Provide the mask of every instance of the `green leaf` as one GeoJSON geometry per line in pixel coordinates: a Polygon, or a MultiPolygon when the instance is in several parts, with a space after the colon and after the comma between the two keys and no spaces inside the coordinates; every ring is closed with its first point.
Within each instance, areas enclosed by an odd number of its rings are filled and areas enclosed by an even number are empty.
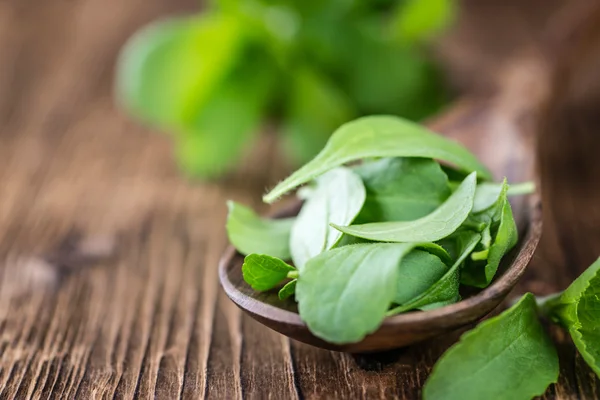
{"type": "Polygon", "coordinates": [[[295,218],[279,219],[267,219],[261,218],[248,208],[232,201],[228,201],[229,212],[227,222],[227,231],[229,240],[239,252],[245,255],[253,253],[266,254],[283,259],[290,259],[289,238],[295,218]]]}
{"type": "Polygon", "coordinates": [[[433,242],[448,236],[461,226],[468,216],[472,208],[476,185],[476,172],[469,175],[452,195],[439,207],[434,211],[426,216],[413,221],[384,222],[347,226],[331,225],[344,233],[371,240],[389,242],[433,242]]]}
{"type": "Polygon", "coordinates": [[[518,303],[498,316],[483,322],[471,331],[463,335],[460,341],[448,350],[437,363],[424,387],[423,396],[424,400],[476,400],[485,399],[528,400],[544,393],[549,384],[557,382],[559,371],[559,363],[556,349],[538,319],[534,296],[526,293],[518,303]]]}
{"type": "Polygon", "coordinates": [[[291,230],[290,243],[291,254],[295,265],[298,269],[302,269],[308,260],[324,251],[332,248],[340,240],[342,233],[328,225],[332,223],[350,223],[360,211],[364,203],[365,197],[364,185],[358,176],[348,168],[341,167],[332,170],[317,179],[316,187],[304,204],[291,230]]]}
{"type": "Polygon", "coordinates": [[[235,164],[256,135],[268,103],[273,82],[273,70],[259,58],[237,67],[223,82],[198,112],[196,119],[188,126],[175,130],[179,134],[175,137],[177,157],[180,167],[190,175],[210,178],[220,175],[235,164]]]}
{"type": "Polygon", "coordinates": [[[481,178],[487,179],[491,177],[489,171],[469,152],[459,144],[436,134],[419,125],[397,117],[387,116],[373,116],[361,118],[346,124],[339,128],[332,136],[323,150],[312,160],[275,187],[272,191],[263,197],[264,201],[271,203],[284,194],[293,189],[336,167],[349,162],[372,157],[412,157],[435,158],[452,163],[461,169],[471,171],[477,171],[481,178]]]}
{"type": "Polygon", "coordinates": [[[272,289],[276,286],[283,280],[287,278],[289,272],[296,271],[296,269],[278,258],[262,254],[251,254],[246,256],[242,267],[242,271],[244,279],[255,291],[264,291],[272,289]]]}
{"type": "Polygon", "coordinates": [[[430,159],[416,158],[386,158],[379,160],[365,163],[355,168],[355,172],[361,177],[367,191],[367,195],[363,209],[357,218],[357,222],[409,221],[420,218],[432,212],[444,202],[450,194],[447,177],[440,167],[438,163],[430,159]]]}
{"type": "MultiPolygon", "coordinates": [[[[484,182],[477,186],[472,213],[477,213],[486,210],[497,202],[500,196],[504,186],[504,184],[484,182]]],[[[514,196],[531,194],[535,192],[535,182],[524,182],[517,184],[511,184],[508,189],[507,196],[514,196]]]]}
{"type": "Polygon", "coordinates": [[[564,327],[570,334],[577,348],[584,359],[596,374],[600,377],[600,258],[594,263],[560,295],[554,296],[543,304],[542,309],[551,319],[564,327]]]}
{"type": "Polygon", "coordinates": [[[491,227],[491,234],[492,240],[488,250],[486,261],[483,265],[477,262],[469,263],[464,270],[461,278],[463,284],[482,288],[486,287],[490,284],[498,269],[501,260],[516,244],[518,240],[518,232],[510,204],[507,197],[508,186],[505,179],[500,196],[494,205],[485,211],[473,215],[472,221],[478,221],[487,224],[491,227]]]}
{"type": "Polygon", "coordinates": [[[294,279],[289,282],[279,291],[278,296],[280,300],[284,300],[292,296],[295,292],[296,285],[297,283],[297,279],[294,279]]]}
{"type": "Polygon", "coordinates": [[[436,282],[418,296],[412,299],[404,304],[389,311],[386,315],[392,315],[416,309],[432,309],[454,303],[460,300],[459,290],[460,282],[460,268],[464,261],[477,245],[482,237],[479,234],[471,232],[462,232],[454,239],[460,255],[451,268],[436,282]]]}
{"type": "Polygon", "coordinates": [[[213,93],[235,63],[242,47],[243,37],[242,31],[237,20],[219,12],[200,16],[172,19],[156,22],[137,32],[125,46],[120,56],[117,69],[117,92],[121,103],[134,114],[146,121],[163,129],[171,129],[191,124],[195,119],[198,111],[213,93]]]}
{"type": "Polygon", "coordinates": [[[302,271],[296,286],[296,299],[299,304],[299,313],[313,334],[331,343],[350,343],[359,341],[379,327],[396,293],[398,276],[398,266],[402,259],[414,246],[413,244],[379,244],[350,245],[327,251],[310,260],[302,271]]]}
{"type": "Polygon", "coordinates": [[[355,116],[346,96],[324,76],[308,68],[300,68],[293,73],[293,79],[291,91],[288,95],[289,103],[282,129],[285,151],[294,162],[301,163],[307,162],[323,148],[332,132],[344,123],[355,116]]]}
{"type": "Polygon", "coordinates": [[[444,274],[448,271],[448,267],[440,259],[440,258],[425,251],[419,250],[414,250],[404,257],[401,262],[399,268],[398,284],[396,294],[394,299],[394,303],[399,304],[403,304],[413,299],[428,289],[434,284],[441,279],[444,274]]]}
{"type": "Polygon", "coordinates": [[[405,43],[413,43],[429,39],[448,26],[453,19],[456,11],[455,9],[454,0],[408,0],[399,6],[395,15],[392,23],[396,37],[405,43]]]}
{"type": "Polygon", "coordinates": [[[380,16],[365,16],[359,24],[354,23],[350,32],[352,41],[344,48],[345,52],[344,70],[341,75],[345,77],[343,86],[347,88],[349,95],[356,103],[363,114],[391,114],[418,121],[435,113],[447,102],[449,97],[444,85],[442,73],[436,65],[414,46],[399,45],[390,36],[386,25],[382,24],[380,16]]]}

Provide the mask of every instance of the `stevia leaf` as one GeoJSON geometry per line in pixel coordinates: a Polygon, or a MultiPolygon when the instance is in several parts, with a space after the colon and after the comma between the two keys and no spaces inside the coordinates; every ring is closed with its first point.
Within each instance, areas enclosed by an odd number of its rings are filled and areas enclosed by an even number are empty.
{"type": "Polygon", "coordinates": [[[357,219],[357,223],[392,221],[408,221],[420,218],[432,212],[444,202],[450,194],[447,177],[440,167],[438,163],[430,159],[416,158],[385,158],[380,160],[363,163],[354,169],[363,181],[367,192],[365,203],[357,219]]]}
{"type": "Polygon", "coordinates": [[[293,73],[293,80],[288,107],[282,129],[284,148],[288,156],[294,161],[300,163],[307,162],[321,150],[332,132],[355,115],[350,104],[344,94],[323,76],[307,68],[301,68],[293,73]]]}
{"type": "Polygon", "coordinates": [[[244,279],[255,291],[264,291],[272,289],[288,276],[288,273],[297,270],[278,258],[262,254],[251,254],[246,256],[242,267],[242,271],[244,279]]]}
{"type": "Polygon", "coordinates": [[[260,58],[254,62],[249,61],[237,67],[223,81],[201,108],[197,110],[197,116],[189,125],[175,129],[176,152],[179,165],[183,171],[193,176],[214,177],[219,175],[235,164],[257,133],[273,87],[273,75],[268,65],[260,58]]]}
{"type": "Polygon", "coordinates": [[[297,282],[297,279],[294,279],[289,282],[278,292],[278,296],[280,300],[284,300],[294,295],[297,282]]]}
{"type": "Polygon", "coordinates": [[[221,81],[236,62],[244,41],[242,29],[238,20],[221,13],[210,13],[198,17],[171,19],[154,23],[136,33],[129,41],[120,55],[117,71],[117,90],[120,101],[133,113],[148,122],[162,128],[170,129],[174,127],[187,126],[195,119],[197,111],[212,94],[221,81]]]}
{"type": "Polygon", "coordinates": [[[451,268],[436,282],[418,296],[389,311],[386,315],[392,315],[416,309],[431,309],[455,303],[460,300],[459,288],[460,284],[460,268],[462,264],[468,256],[478,244],[481,238],[479,234],[472,232],[462,232],[453,240],[456,240],[456,247],[459,251],[460,255],[451,268]]]}
{"type": "Polygon", "coordinates": [[[229,240],[239,252],[245,255],[253,253],[266,254],[283,259],[290,259],[289,239],[292,226],[295,220],[294,218],[280,219],[269,219],[261,218],[249,208],[229,200],[228,204],[229,212],[226,226],[229,240]]]}
{"type": "Polygon", "coordinates": [[[310,260],[302,270],[296,286],[296,299],[299,304],[299,313],[313,334],[332,343],[350,343],[359,341],[378,328],[385,316],[386,311],[392,302],[396,292],[398,276],[398,266],[402,259],[414,246],[413,244],[387,244],[379,243],[351,245],[327,251],[310,260]]]}
{"type": "Polygon", "coordinates": [[[404,43],[413,43],[429,39],[449,25],[453,18],[455,13],[455,0],[409,0],[400,4],[393,18],[392,24],[394,31],[396,37],[404,43]]]}
{"type": "Polygon", "coordinates": [[[448,270],[446,264],[438,257],[425,251],[419,250],[413,250],[402,259],[399,267],[398,282],[394,303],[401,304],[413,299],[425,291],[439,280],[448,270]]]}
{"type": "Polygon", "coordinates": [[[336,224],[331,224],[337,229],[344,233],[375,241],[396,242],[434,242],[448,236],[460,227],[468,216],[472,208],[476,185],[476,173],[472,172],[463,182],[451,196],[436,210],[422,218],[412,221],[382,222],[348,226],[340,226],[336,224]]]}
{"type": "Polygon", "coordinates": [[[332,135],[325,147],[316,157],[279,184],[262,199],[266,202],[271,203],[284,194],[293,189],[336,167],[349,162],[372,157],[413,157],[434,158],[454,164],[461,170],[478,172],[480,178],[489,179],[492,175],[472,154],[459,144],[451,140],[435,134],[415,123],[392,116],[372,116],[361,118],[343,125],[332,135]]]}
{"type": "Polygon", "coordinates": [[[550,318],[564,327],[570,334],[577,348],[584,359],[596,374],[600,377],[600,322],[600,276],[600,259],[598,259],[563,292],[559,295],[554,296],[543,304],[542,309],[550,318]]]}
{"type": "Polygon", "coordinates": [[[542,394],[551,383],[557,382],[559,371],[559,363],[555,347],[539,321],[534,296],[528,293],[515,305],[498,316],[483,322],[462,336],[460,341],[448,350],[437,363],[424,387],[423,396],[424,400],[475,400],[486,399],[527,400],[542,394]]]}
{"type": "Polygon", "coordinates": [[[505,179],[502,191],[495,204],[483,212],[473,215],[471,221],[478,221],[487,224],[491,230],[491,243],[489,247],[482,250],[487,251],[484,264],[476,261],[469,264],[465,267],[461,279],[462,283],[471,286],[483,288],[488,286],[491,282],[497,271],[501,260],[516,244],[518,240],[518,233],[511,207],[507,197],[508,186],[505,179]]]}
{"type": "Polygon", "coordinates": [[[365,197],[364,185],[358,176],[348,168],[341,167],[332,170],[317,179],[316,186],[304,204],[291,230],[290,241],[290,246],[292,258],[296,267],[301,270],[308,260],[324,251],[332,248],[340,240],[342,233],[328,225],[332,223],[350,223],[360,211],[364,203],[365,197]]]}
{"type": "MultiPolygon", "coordinates": [[[[477,186],[472,213],[477,213],[487,209],[496,203],[503,189],[504,184],[493,183],[487,182],[483,182],[477,186]]],[[[517,184],[511,184],[508,189],[507,196],[513,196],[531,194],[535,192],[535,186],[534,182],[524,182],[517,184]]]]}

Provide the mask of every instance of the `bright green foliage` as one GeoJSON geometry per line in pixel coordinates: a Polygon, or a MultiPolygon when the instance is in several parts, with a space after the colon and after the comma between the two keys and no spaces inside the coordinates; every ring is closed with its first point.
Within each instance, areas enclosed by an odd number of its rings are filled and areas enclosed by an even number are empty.
{"type": "Polygon", "coordinates": [[[460,254],[452,266],[439,280],[435,282],[423,292],[401,305],[389,311],[387,315],[392,315],[416,309],[431,309],[454,303],[460,300],[459,290],[460,282],[460,268],[463,262],[474,249],[481,239],[480,235],[471,232],[459,233],[454,240],[457,248],[460,254]]]}
{"type": "Polygon", "coordinates": [[[555,321],[564,327],[570,334],[577,348],[585,360],[600,378],[600,258],[594,263],[588,269],[563,292],[543,303],[543,311],[555,321]]]}
{"type": "Polygon", "coordinates": [[[288,274],[296,269],[278,258],[260,254],[251,254],[246,256],[242,268],[244,280],[256,291],[264,291],[272,289],[288,276],[288,274]]]}
{"type": "Polygon", "coordinates": [[[478,400],[482,399],[513,400],[527,400],[544,393],[547,387],[558,380],[559,368],[556,350],[538,319],[536,303],[533,295],[526,293],[518,303],[498,316],[485,321],[469,332],[463,335],[460,341],[452,347],[443,355],[434,368],[423,390],[423,399],[428,400],[478,400]]]}
{"type": "Polygon", "coordinates": [[[332,343],[346,343],[357,342],[378,328],[395,296],[398,278],[398,267],[403,257],[415,246],[411,244],[359,244],[346,246],[325,252],[311,259],[302,271],[296,286],[296,298],[299,304],[300,315],[314,334],[332,343]]]}
{"type": "Polygon", "coordinates": [[[330,226],[331,223],[348,223],[352,222],[363,206],[365,198],[365,191],[364,186],[360,178],[348,168],[341,167],[332,170],[317,179],[316,186],[310,194],[292,227],[290,239],[290,246],[292,258],[296,267],[301,270],[308,260],[326,250],[333,248],[341,238],[342,233],[330,226]]]}
{"type": "Polygon", "coordinates": [[[285,300],[290,297],[295,293],[296,283],[297,285],[297,279],[294,279],[289,282],[278,292],[278,296],[281,300],[285,300]]]}
{"type": "Polygon", "coordinates": [[[291,175],[263,197],[264,201],[271,203],[289,191],[309,181],[331,169],[349,162],[376,157],[412,157],[433,158],[452,163],[462,170],[477,172],[480,178],[489,179],[491,174],[469,151],[459,144],[451,140],[435,134],[424,127],[401,118],[390,116],[372,116],[361,118],[343,125],[333,134],[322,151],[312,160],[291,175]]]}
{"type": "Polygon", "coordinates": [[[508,186],[505,181],[500,194],[497,200],[492,206],[485,210],[474,214],[470,218],[470,223],[478,223],[484,226],[482,233],[485,240],[483,250],[478,253],[482,261],[475,260],[471,263],[469,263],[462,276],[462,283],[467,285],[484,288],[490,284],[498,269],[501,260],[504,255],[515,246],[518,240],[518,231],[513,216],[511,207],[507,197],[508,186]]]}
{"type": "MultiPolygon", "coordinates": [[[[396,1],[301,0],[213,0],[204,12],[197,16],[175,18],[154,22],[134,35],[124,48],[119,60],[117,74],[117,94],[124,107],[148,124],[173,134],[179,166],[189,175],[207,178],[217,177],[233,167],[265,121],[278,123],[283,136],[282,145],[291,162],[300,163],[312,158],[335,129],[348,120],[370,113],[392,113],[417,121],[437,111],[448,100],[439,72],[421,49],[422,39],[432,37],[443,23],[444,15],[439,5],[424,13],[413,6],[394,8],[396,1]],[[397,39],[389,33],[392,25],[412,34],[397,39]]],[[[448,12],[446,22],[453,16],[448,12]]]]}
{"type": "Polygon", "coordinates": [[[448,23],[455,12],[455,0],[407,0],[399,5],[393,24],[396,35],[403,41],[412,42],[431,38],[429,37],[447,27],[448,23]]]}
{"type": "Polygon", "coordinates": [[[345,227],[334,224],[332,226],[344,233],[370,240],[388,242],[433,242],[445,238],[458,229],[468,216],[472,208],[476,185],[476,173],[472,172],[463,182],[451,196],[436,210],[424,217],[413,221],[383,222],[349,226],[345,227]]]}
{"type": "Polygon", "coordinates": [[[367,193],[365,204],[356,222],[410,221],[423,217],[432,212],[442,204],[451,193],[448,184],[448,179],[437,162],[429,159],[419,158],[385,158],[380,160],[364,163],[356,168],[355,172],[359,174],[364,183],[367,193]]]}
{"type": "Polygon", "coordinates": [[[399,304],[403,304],[419,295],[428,289],[440,279],[448,270],[446,264],[438,257],[425,251],[419,250],[414,250],[404,257],[400,264],[397,289],[394,299],[394,303],[399,304]]]}
{"type": "Polygon", "coordinates": [[[267,254],[277,258],[286,259],[290,259],[289,241],[291,229],[296,218],[280,219],[264,219],[259,217],[250,209],[232,201],[228,202],[229,213],[227,221],[227,231],[230,242],[243,254],[247,255],[252,253],[267,254]]]}

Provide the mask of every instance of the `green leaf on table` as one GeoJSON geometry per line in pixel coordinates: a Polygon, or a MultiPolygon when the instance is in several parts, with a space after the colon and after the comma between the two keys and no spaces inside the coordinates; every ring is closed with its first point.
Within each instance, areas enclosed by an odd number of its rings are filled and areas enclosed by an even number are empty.
{"type": "Polygon", "coordinates": [[[459,288],[460,284],[460,269],[464,261],[475,248],[481,239],[479,234],[472,232],[461,232],[451,239],[456,242],[455,246],[458,250],[460,255],[451,268],[436,282],[419,295],[390,310],[386,315],[393,315],[416,309],[427,310],[437,308],[454,303],[460,300],[459,288]]]}
{"type": "Polygon", "coordinates": [[[450,194],[447,177],[437,162],[431,159],[417,158],[385,158],[377,161],[366,162],[358,166],[354,170],[362,179],[366,189],[367,195],[362,211],[357,218],[357,222],[409,221],[423,217],[432,212],[444,202],[450,194]]]}
{"type": "Polygon", "coordinates": [[[351,223],[362,208],[366,196],[364,186],[360,178],[348,168],[341,167],[332,170],[317,179],[315,187],[301,209],[291,230],[290,247],[292,258],[296,267],[301,270],[309,259],[335,246],[342,236],[341,232],[331,227],[329,223],[351,223]]]}
{"type": "Polygon", "coordinates": [[[344,233],[375,241],[394,242],[433,242],[448,236],[458,229],[468,216],[472,208],[476,185],[476,173],[472,172],[463,182],[451,196],[438,208],[426,216],[413,221],[382,222],[348,226],[341,226],[335,223],[331,225],[344,233]]]}
{"type": "Polygon", "coordinates": [[[463,335],[460,341],[443,354],[435,366],[423,390],[423,399],[428,400],[474,400],[487,399],[528,400],[536,396],[542,395],[550,384],[557,382],[559,371],[559,362],[555,347],[538,319],[534,296],[528,293],[515,305],[501,314],[481,323],[474,329],[463,335]]]}
{"type": "Polygon", "coordinates": [[[455,164],[460,169],[468,171],[477,171],[481,178],[487,179],[491,177],[489,171],[468,151],[458,143],[433,133],[418,124],[394,116],[372,116],[361,118],[343,125],[332,135],[324,149],[312,160],[276,186],[273,190],[263,197],[264,202],[271,203],[289,191],[336,167],[352,161],[375,157],[413,157],[434,158],[455,164]]]}
{"type": "Polygon", "coordinates": [[[404,257],[399,265],[398,284],[396,294],[394,298],[394,303],[399,304],[403,304],[415,298],[428,289],[434,284],[441,279],[448,269],[445,263],[438,257],[425,251],[415,249],[404,257]]]}
{"type": "Polygon", "coordinates": [[[290,259],[291,256],[289,246],[290,234],[295,218],[277,219],[272,219],[262,218],[249,208],[232,201],[228,201],[229,212],[226,225],[229,240],[238,251],[245,255],[253,253],[266,254],[283,259],[290,259]]]}
{"type": "Polygon", "coordinates": [[[195,119],[188,125],[175,129],[176,152],[179,164],[184,171],[193,176],[212,177],[220,175],[238,161],[244,151],[257,134],[273,88],[274,77],[272,68],[255,54],[251,54],[246,62],[237,66],[223,81],[197,112],[195,119]]]}
{"type": "Polygon", "coordinates": [[[414,244],[398,244],[379,243],[351,245],[334,249],[323,253],[311,259],[302,270],[296,286],[296,299],[299,304],[299,313],[313,334],[332,343],[350,343],[360,341],[368,334],[376,330],[384,319],[387,310],[393,301],[397,289],[398,267],[403,257],[412,250],[414,244]]]}
{"type": "Polygon", "coordinates": [[[242,267],[242,271],[244,279],[255,291],[266,291],[275,287],[283,280],[287,278],[289,273],[297,270],[278,258],[262,254],[251,254],[246,256],[242,267]]]}
{"type": "Polygon", "coordinates": [[[542,309],[550,318],[564,327],[570,334],[577,348],[584,359],[596,374],[600,377],[600,325],[598,321],[600,321],[600,258],[577,279],[562,293],[549,299],[543,304],[542,309]]]}
{"type": "Polygon", "coordinates": [[[297,163],[303,163],[308,161],[322,149],[332,132],[355,115],[345,95],[325,77],[307,68],[301,68],[292,73],[293,79],[291,91],[288,95],[289,102],[282,128],[283,143],[287,156],[297,163]]]}
{"type": "Polygon", "coordinates": [[[218,13],[211,13],[196,17],[177,18],[156,22],[137,32],[125,46],[120,56],[117,69],[117,90],[120,101],[134,114],[146,121],[161,128],[166,129],[188,125],[195,120],[197,112],[213,93],[234,65],[240,54],[243,40],[242,30],[237,19],[218,13]]]}
{"type": "Polygon", "coordinates": [[[295,292],[296,285],[297,283],[297,279],[294,279],[289,282],[278,292],[278,296],[280,300],[284,300],[292,296],[295,292]]]}
{"type": "Polygon", "coordinates": [[[453,19],[456,11],[455,0],[407,0],[399,5],[393,17],[392,24],[395,36],[404,43],[413,43],[430,39],[448,26],[453,19]]]}
{"type": "MultiPolygon", "coordinates": [[[[505,179],[500,195],[497,200],[492,206],[485,210],[474,214],[469,218],[470,222],[480,223],[490,227],[491,243],[489,247],[482,249],[484,253],[483,261],[474,260],[468,263],[463,272],[461,279],[462,283],[471,286],[482,288],[486,287],[490,284],[498,269],[501,260],[507,252],[515,246],[518,240],[518,233],[511,207],[507,197],[508,186],[505,179]]],[[[478,257],[481,253],[479,251],[475,258],[482,258],[478,257]]]]}

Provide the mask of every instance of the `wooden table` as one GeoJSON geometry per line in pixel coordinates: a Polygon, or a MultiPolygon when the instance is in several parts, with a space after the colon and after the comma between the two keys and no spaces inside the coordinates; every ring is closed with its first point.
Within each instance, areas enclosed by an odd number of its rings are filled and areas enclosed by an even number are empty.
{"type": "MultiPolygon", "coordinates": [[[[27,398],[237,398],[417,398],[434,361],[457,336],[433,340],[411,348],[369,357],[360,357],[324,351],[288,340],[246,317],[224,295],[217,282],[217,262],[225,244],[225,200],[230,198],[258,207],[261,192],[289,172],[274,151],[274,138],[266,137],[238,171],[219,183],[189,182],[182,178],[174,166],[168,137],[144,129],[126,117],[112,102],[113,66],[118,49],[137,26],[166,13],[195,10],[196,0],[0,0],[0,297],[0,399],[27,398]]],[[[560,330],[553,329],[560,346],[561,380],[548,391],[546,398],[598,398],[600,383],[560,330]]],[[[519,291],[538,289],[547,275],[540,260],[519,291]]],[[[552,287],[563,288],[570,277],[558,275],[549,282],[552,287]]]]}

